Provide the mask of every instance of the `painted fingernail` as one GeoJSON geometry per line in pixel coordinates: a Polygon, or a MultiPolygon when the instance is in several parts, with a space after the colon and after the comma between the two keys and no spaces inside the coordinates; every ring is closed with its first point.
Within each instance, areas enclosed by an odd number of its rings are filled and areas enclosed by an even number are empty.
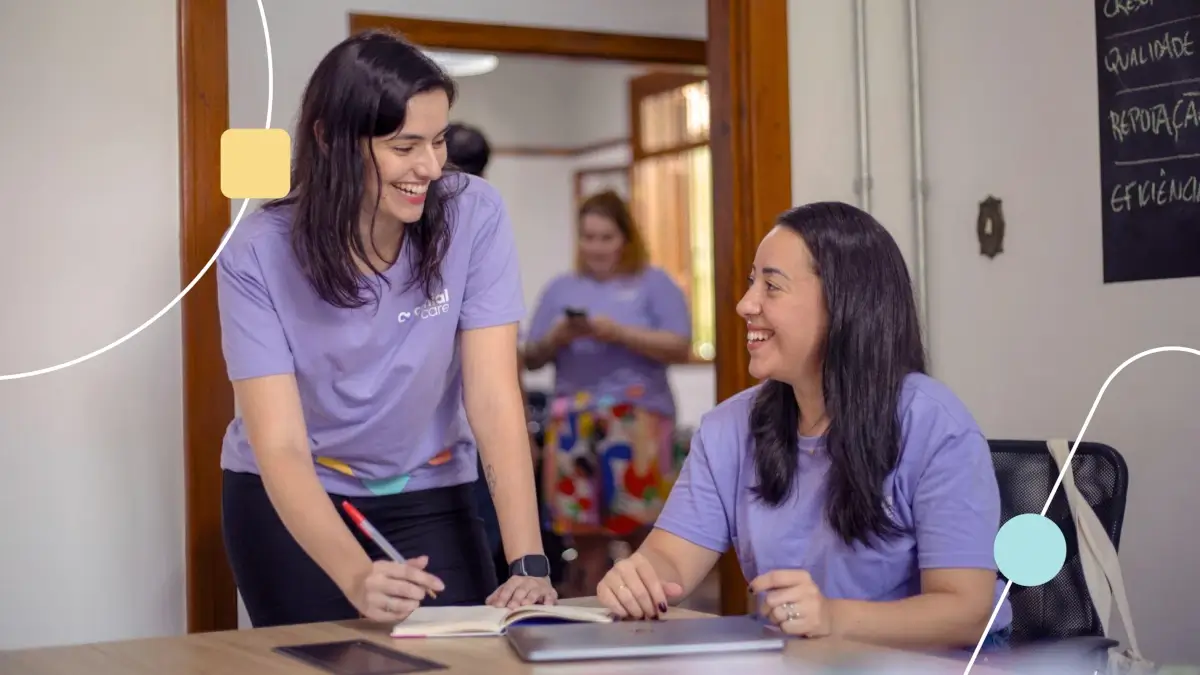
{"type": "Polygon", "coordinates": [[[660,602],[658,606],[659,611],[665,613],[669,610],[665,602],[660,602]]]}

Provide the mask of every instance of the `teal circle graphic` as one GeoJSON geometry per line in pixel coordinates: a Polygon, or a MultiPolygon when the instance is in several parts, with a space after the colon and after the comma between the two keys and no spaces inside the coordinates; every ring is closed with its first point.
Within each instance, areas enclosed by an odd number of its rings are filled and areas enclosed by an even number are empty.
{"type": "Polygon", "coordinates": [[[1028,587],[1042,585],[1053,579],[1063,567],[1066,559],[1066,542],[1063,532],[1053,521],[1037,513],[1025,513],[1008,520],[999,530],[994,543],[994,557],[1000,572],[1015,584],[1028,587]]]}

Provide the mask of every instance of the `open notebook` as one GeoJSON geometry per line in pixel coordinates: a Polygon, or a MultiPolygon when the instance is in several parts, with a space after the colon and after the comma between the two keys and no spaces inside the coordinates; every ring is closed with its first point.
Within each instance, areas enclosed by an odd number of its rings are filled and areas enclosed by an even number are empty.
{"type": "Polygon", "coordinates": [[[391,633],[392,637],[439,637],[502,636],[511,625],[533,623],[610,623],[614,620],[608,609],[560,605],[534,605],[511,609],[482,605],[463,607],[419,607],[406,619],[395,625],[391,633]]]}

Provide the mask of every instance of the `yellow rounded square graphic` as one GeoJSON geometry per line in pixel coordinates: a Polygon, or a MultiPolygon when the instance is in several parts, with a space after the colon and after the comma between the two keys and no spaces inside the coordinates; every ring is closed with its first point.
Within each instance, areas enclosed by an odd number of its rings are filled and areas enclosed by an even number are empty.
{"type": "Polygon", "coordinates": [[[220,180],[222,193],[229,199],[271,199],[286,196],[290,189],[291,150],[290,137],[286,129],[228,129],[222,134],[220,146],[220,180]]]}

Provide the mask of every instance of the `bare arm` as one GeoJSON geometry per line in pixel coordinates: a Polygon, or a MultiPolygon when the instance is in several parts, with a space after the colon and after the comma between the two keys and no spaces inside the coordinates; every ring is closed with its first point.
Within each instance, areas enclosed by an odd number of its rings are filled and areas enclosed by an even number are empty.
{"type": "Polygon", "coordinates": [[[371,573],[372,564],[368,556],[345,525],[318,479],[314,468],[295,378],[290,374],[261,377],[237,381],[233,384],[247,432],[269,498],[285,526],[306,553],[327,573],[343,592],[349,595],[352,588],[371,573]]]}
{"type": "Polygon", "coordinates": [[[662,330],[653,330],[629,326],[620,326],[616,333],[616,341],[623,346],[644,356],[668,364],[684,363],[689,360],[691,349],[690,341],[685,337],[676,333],[662,330]]]}
{"type": "Polygon", "coordinates": [[[988,625],[994,606],[995,571],[986,569],[929,569],[921,572],[922,593],[899,601],[879,602],[847,600],[829,600],[833,633],[844,638],[899,648],[944,648],[975,647],[988,625]]]}
{"type": "Polygon", "coordinates": [[[677,583],[683,589],[679,599],[685,598],[696,589],[717,563],[721,554],[693,543],[667,531],[654,528],[646,538],[638,550],[651,564],[660,580],[667,583],[677,583]]]}
{"type": "Polygon", "coordinates": [[[530,458],[531,452],[517,365],[517,325],[506,325],[469,330],[462,332],[462,357],[464,400],[468,420],[477,441],[487,484],[495,506],[507,559],[511,561],[526,555],[543,553],[534,479],[530,458]]]}
{"type": "Polygon", "coordinates": [[[559,347],[551,341],[548,336],[542,340],[526,341],[523,354],[523,364],[526,369],[535,371],[540,369],[549,363],[553,360],[559,347]]]}

